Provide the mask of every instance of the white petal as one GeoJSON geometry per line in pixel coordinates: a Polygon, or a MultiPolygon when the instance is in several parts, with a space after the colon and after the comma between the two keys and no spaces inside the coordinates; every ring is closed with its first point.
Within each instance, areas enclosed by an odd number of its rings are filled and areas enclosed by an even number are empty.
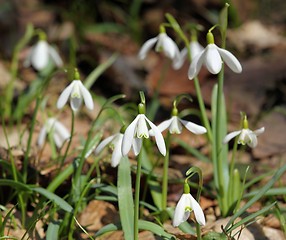
{"type": "Polygon", "coordinates": [[[33,67],[37,70],[41,70],[46,67],[49,61],[49,46],[47,42],[42,40],[40,41],[38,41],[33,50],[33,52],[31,58],[31,63],[33,67]]]}
{"type": "Polygon", "coordinates": [[[171,124],[169,128],[169,132],[172,134],[181,134],[182,130],[182,125],[180,121],[179,121],[180,119],[176,116],[174,116],[171,118],[172,120],[171,124]]]}
{"type": "Polygon", "coordinates": [[[262,127],[262,128],[255,130],[254,133],[257,137],[258,136],[264,132],[265,131],[265,127],[262,127]]]}
{"type": "Polygon", "coordinates": [[[61,67],[63,64],[62,60],[59,54],[58,53],[53,47],[49,46],[49,53],[51,58],[56,65],[57,67],[61,67]]]}
{"type": "Polygon", "coordinates": [[[57,132],[53,132],[52,134],[54,135],[52,136],[53,138],[54,143],[56,144],[57,148],[61,148],[64,143],[64,141],[61,137],[57,132]]]}
{"type": "Polygon", "coordinates": [[[190,131],[195,134],[203,134],[207,132],[206,128],[197,124],[187,121],[180,119],[179,119],[182,124],[190,131]]]}
{"type": "Polygon", "coordinates": [[[140,115],[137,115],[137,116],[133,121],[127,128],[124,134],[122,142],[122,155],[125,156],[127,155],[130,150],[132,145],[135,132],[135,130],[137,126],[138,121],[140,117],[140,115]]]}
{"type": "Polygon", "coordinates": [[[209,72],[213,73],[211,74],[215,74],[219,73],[222,67],[222,61],[219,53],[217,48],[219,48],[214,44],[208,44],[205,57],[205,64],[209,72]]]}
{"type": "Polygon", "coordinates": [[[143,60],[144,59],[145,59],[148,52],[155,44],[158,39],[158,37],[154,37],[156,38],[152,38],[146,41],[141,48],[138,54],[139,59],[143,60]]]}
{"type": "Polygon", "coordinates": [[[78,111],[80,107],[82,104],[82,98],[80,97],[71,97],[70,100],[70,105],[73,111],[78,111]]]}
{"type": "Polygon", "coordinates": [[[41,148],[44,144],[45,140],[47,133],[47,132],[45,127],[42,127],[39,134],[37,143],[41,148]]]}
{"type": "MultiPolygon", "coordinates": [[[[157,127],[158,128],[160,132],[162,132],[168,128],[169,128],[173,120],[173,118],[166,120],[159,124],[157,127]]],[[[152,136],[154,136],[154,131],[150,130],[151,133],[152,131],[152,136]]]]}
{"type": "Polygon", "coordinates": [[[140,152],[142,147],[142,138],[135,138],[137,137],[133,138],[132,148],[133,148],[134,153],[136,156],[139,155],[140,152]]]}
{"type": "Polygon", "coordinates": [[[249,147],[254,148],[256,147],[258,143],[257,138],[257,136],[252,132],[251,131],[248,135],[248,139],[247,142],[246,142],[249,147]]]}
{"type": "Polygon", "coordinates": [[[204,48],[196,41],[191,41],[190,44],[191,58],[193,59],[199,54],[203,52],[204,48]]]}
{"type": "Polygon", "coordinates": [[[240,134],[238,138],[238,144],[240,144],[245,145],[248,141],[249,143],[249,136],[248,138],[249,132],[251,130],[247,129],[242,129],[240,134]]]}
{"type": "Polygon", "coordinates": [[[57,121],[54,124],[55,133],[57,133],[64,143],[66,141],[70,138],[70,133],[67,129],[61,122],[57,121]]]}
{"type": "Polygon", "coordinates": [[[94,106],[93,100],[91,95],[90,93],[85,87],[82,83],[83,82],[79,81],[79,86],[81,93],[82,96],[84,100],[84,102],[86,106],[89,110],[93,110],[94,106]]]}
{"type": "Polygon", "coordinates": [[[169,37],[165,34],[165,37],[162,38],[162,46],[161,46],[164,52],[164,53],[168,58],[173,59],[174,59],[176,55],[178,58],[179,54],[179,50],[175,42],[169,37]]]}
{"type": "Polygon", "coordinates": [[[217,47],[217,49],[219,52],[222,58],[225,63],[230,69],[236,73],[241,73],[242,71],[242,67],[240,63],[236,57],[233,54],[226,50],[221,48],[217,47]]]}
{"type": "MultiPolygon", "coordinates": [[[[182,222],[186,221],[186,217],[189,217],[184,213],[186,212],[185,210],[186,207],[190,207],[190,202],[188,196],[188,194],[182,194],[182,195],[177,204],[174,213],[173,222],[173,226],[175,227],[179,226],[182,222]]],[[[190,214],[190,212],[188,212],[186,213],[190,214]]]]}
{"type": "Polygon", "coordinates": [[[223,140],[223,144],[225,144],[229,142],[230,140],[238,135],[243,131],[241,130],[237,130],[239,131],[230,132],[232,133],[227,134],[223,140]]]}
{"type": "Polygon", "coordinates": [[[205,224],[205,217],[202,209],[199,204],[191,195],[192,194],[189,194],[189,198],[191,202],[191,208],[193,209],[196,220],[199,224],[204,226],[205,224]]]}
{"type": "Polygon", "coordinates": [[[192,61],[188,71],[188,76],[189,80],[191,80],[198,75],[199,72],[201,68],[205,58],[206,51],[205,49],[202,53],[197,55],[192,61]]]}
{"type": "Polygon", "coordinates": [[[164,139],[160,131],[157,126],[156,126],[144,115],[145,120],[147,121],[151,128],[154,132],[155,140],[158,148],[161,154],[164,156],[166,155],[166,148],[165,144],[164,139]]]}
{"type": "Polygon", "coordinates": [[[111,166],[113,167],[117,167],[120,161],[123,156],[122,155],[121,149],[122,145],[123,134],[118,134],[114,140],[113,145],[114,143],[114,148],[111,160],[111,166]]]}
{"type": "Polygon", "coordinates": [[[63,92],[61,94],[57,102],[57,108],[60,109],[65,105],[68,100],[69,97],[73,89],[73,87],[75,83],[74,80],[69,86],[65,88],[63,92]]]}
{"type": "Polygon", "coordinates": [[[101,142],[96,148],[94,151],[95,154],[99,154],[106,146],[107,145],[117,136],[115,135],[113,135],[108,137],[102,141],[101,142]]]}
{"type": "Polygon", "coordinates": [[[149,138],[149,133],[147,125],[145,119],[146,118],[144,114],[140,114],[138,115],[139,117],[138,122],[136,130],[136,134],[137,138],[143,138],[141,137],[148,138],[149,138]]]}
{"type": "Polygon", "coordinates": [[[175,57],[173,58],[172,67],[176,70],[181,68],[184,63],[185,59],[185,56],[180,53],[178,47],[175,52],[175,57]]]}

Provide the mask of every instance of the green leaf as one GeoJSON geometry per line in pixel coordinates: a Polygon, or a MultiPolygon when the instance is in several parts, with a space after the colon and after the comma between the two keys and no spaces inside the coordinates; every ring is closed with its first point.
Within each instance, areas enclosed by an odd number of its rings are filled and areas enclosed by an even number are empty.
{"type": "Polygon", "coordinates": [[[270,205],[265,207],[258,211],[244,218],[230,227],[227,231],[229,233],[235,229],[236,228],[240,227],[242,225],[246,224],[250,222],[254,219],[260,215],[261,215],[269,211],[276,203],[277,202],[275,202],[270,205]]]}
{"type": "Polygon", "coordinates": [[[139,220],[138,225],[140,230],[146,230],[150,231],[159,236],[162,237],[169,239],[174,239],[176,238],[172,235],[168,233],[160,226],[152,222],[147,221],[143,220],[139,220]]]}
{"type": "Polygon", "coordinates": [[[134,205],[132,193],[132,188],[131,173],[129,160],[127,157],[123,157],[120,162],[118,169],[118,183],[117,181],[118,189],[118,201],[120,216],[121,223],[124,234],[125,239],[133,239],[134,237],[134,205]]]}
{"type": "Polygon", "coordinates": [[[5,179],[0,179],[0,186],[9,186],[18,190],[19,191],[24,191],[29,193],[33,192],[30,190],[32,190],[29,186],[20,182],[17,182],[13,180],[5,179]]]}
{"type": "Polygon", "coordinates": [[[57,240],[59,235],[60,223],[61,222],[53,221],[49,223],[48,228],[46,234],[46,240],[57,240]]]}
{"type": "Polygon", "coordinates": [[[286,170],[286,164],[285,164],[277,170],[277,171],[269,182],[260,189],[256,195],[255,195],[241,208],[233,215],[224,229],[228,232],[231,227],[230,227],[233,223],[235,219],[236,219],[240,216],[253,204],[258,200],[265,195],[265,194],[274,184],[282,175],[286,170]]]}
{"type": "Polygon", "coordinates": [[[109,224],[103,227],[95,234],[95,238],[96,238],[106,233],[115,231],[120,230],[121,230],[121,226],[120,225],[116,225],[112,223],[110,224],[109,224]]]}
{"type": "Polygon", "coordinates": [[[92,86],[101,74],[114,63],[118,56],[117,52],[116,54],[115,52],[107,61],[97,66],[87,77],[84,82],[84,86],[88,89],[92,86]]]}
{"type": "Polygon", "coordinates": [[[66,202],[66,201],[55,194],[43,188],[39,187],[31,187],[32,190],[39,193],[44,196],[48,199],[52,201],[57,205],[63,209],[64,210],[68,212],[72,212],[73,210],[72,206],[66,202]]]}

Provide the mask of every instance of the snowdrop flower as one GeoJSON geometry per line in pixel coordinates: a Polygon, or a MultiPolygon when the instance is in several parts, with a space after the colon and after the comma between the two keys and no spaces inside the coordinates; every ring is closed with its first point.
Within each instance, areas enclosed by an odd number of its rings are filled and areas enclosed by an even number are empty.
{"type": "Polygon", "coordinates": [[[161,132],[167,129],[169,129],[169,132],[172,134],[181,134],[182,130],[182,125],[183,125],[191,132],[195,134],[203,134],[207,132],[206,128],[202,126],[196,124],[189,121],[183,120],[178,117],[178,112],[177,108],[174,107],[172,111],[172,117],[168,120],[164,121],[156,127],[158,127],[158,128],[161,132]]]}
{"type": "Polygon", "coordinates": [[[243,124],[243,129],[236,131],[230,133],[226,135],[223,141],[224,144],[228,143],[230,140],[237,136],[239,136],[238,138],[238,142],[236,143],[244,145],[247,144],[249,147],[254,148],[258,145],[257,137],[265,131],[265,128],[263,127],[253,131],[248,128],[248,124],[247,119],[248,118],[244,117],[243,124]]]}
{"type": "Polygon", "coordinates": [[[175,42],[168,36],[163,28],[161,28],[161,33],[156,37],[150,39],[145,42],[141,48],[139,52],[138,56],[141,60],[145,59],[147,54],[152,47],[156,44],[155,49],[156,52],[162,52],[166,55],[165,56],[173,60],[173,66],[175,69],[179,69],[178,68],[176,63],[181,60],[180,52],[175,42]]]}
{"type": "MultiPolygon", "coordinates": [[[[61,94],[57,102],[57,108],[60,109],[65,105],[69,98],[70,98],[70,104],[73,111],[77,111],[80,107],[82,103],[82,99],[89,110],[93,110],[94,105],[92,97],[88,90],[85,87],[80,80],[73,80],[72,83],[67,86],[61,94]]],[[[74,78],[78,79],[76,75],[79,75],[76,73],[74,78]]]]}
{"type": "Polygon", "coordinates": [[[236,73],[240,73],[242,70],[241,64],[233,54],[226,50],[218,47],[218,46],[214,44],[214,38],[212,33],[208,31],[207,38],[208,46],[199,54],[194,58],[191,64],[188,72],[188,76],[190,80],[197,76],[203,64],[207,67],[208,71],[212,73],[213,74],[217,74],[221,71],[222,65],[222,59],[226,64],[227,66],[231,68],[231,70],[235,72],[236,73]]]}
{"type": "Polygon", "coordinates": [[[40,71],[42,70],[48,65],[49,61],[51,61],[58,67],[62,67],[63,63],[61,58],[55,49],[48,44],[46,40],[46,36],[42,31],[39,36],[40,40],[37,42],[35,46],[33,46],[24,62],[24,67],[28,67],[32,65],[36,70],[40,71]]]}
{"type": "Polygon", "coordinates": [[[142,146],[142,138],[149,138],[149,133],[147,125],[148,122],[148,124],[154,133],[156,144],[161,154],[165,156],[166,154],[166,148],[165,144],[164,139],[160,131],[145,115],[145,106],[142,102],[138,105],[139,113],[137,116],[133,121],[127,128],[124,134],[122,142],[122,153],[125,157],[127,155],[133,144],[133,149],[135,154],[138,155],[142,146]]]}
{"type": "Polygon", "coordinates": [[[199,204],[192,196],[189,191],[189,185],[188,187],[187,185],[186,187],[187,183],[185,183],[185,189],[188,189],[188,190],[184,190],[184,192],[178,202],[175,209],[173,220],[173,226],[176,227],[187,220],[189,217],[191,212],[194,211],[194,215],[196,220],[199,224],[204,226],[205,224],[205,217],[202,209],[199,204]]]}
{"type": "MultiPolygon", "coordinates": [[[[204,49],[201,45],[197,40],[192,40],[190,43],[191,60],[193,60],[195,57],[196,56],[201,53],[204,49]]],[[[181,68],[181,67],[183,64],[188,55],[188,50],[185,46],[180,53],[181,56],[180,61],[177,61],[174,68],[177,69],[181,68]]]]}
{"type": "Polygon", "coordinates": [[[123,156],[121,150],[122,145],[123,135],[122,133],[118,133],[108,137],[104,140],[97,146],[95,150],[95,154],[99,154],[108,144],[113,151],[113,152],[111,160],[111,165],[112,167],[116,167],[119,163],[121,159],[123,156]]]}
{"type": "Polygon", "coordinates": [[[64,125],[54,118],[48,118],[41,130],[40,131],[37,143],[41,147],[43,146],[46,138],[47,134],[52,134],[52,137],[57,147],[60,148],[62,147],[64,143],[70,139],[70,134],[69,132],[64,125]]]}

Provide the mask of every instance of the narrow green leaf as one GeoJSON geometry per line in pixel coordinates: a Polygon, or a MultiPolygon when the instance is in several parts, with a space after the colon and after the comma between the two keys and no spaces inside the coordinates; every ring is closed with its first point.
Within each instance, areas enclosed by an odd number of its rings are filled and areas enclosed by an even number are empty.
{"type": "Polygon", "coordinates": [[[282,175],[286,170],[286,164],[285,164],[277,170],[277,171],[269,182],[261,188],[255,196],[254,196],[241,208],[233,215],[224,229],[225,229],[227,232],[231,225],[234,221],[236,219],[240,216],[253,204],[263,196],[265,195],[265,194],[274,184],[282,175]]]}
{"type": "Polygon", "coordinates": [[[120,216],[121,223],[124,234],[125,239],[133,239],[134,237],[134,205],[132,193],[132,189],[131,172],[129,160],[127,157],[123,157],[120,162],[118,169],[118,183],[117,181],[118,189],[118,201],[120,216]]]}
{"type": "Polygon", "coordinates": [[[32,190],[39,193],[44,196],[48,199],[52,201],[57,205],[63,209],[64,210],[68,212],[72,212],[73,210],[72,206],[66,202],[66,201],[55,194],[43,188],[39,187],[31,187],[32,190]]]}
{"type": "Polygon", "coordinates": [[[118,56],[117,52],[116,54],[115,52],[107,61],[97,66],[87,77],[84,82],[85,87],[88,89],[90,89],[90,88],[102,73],[114,63],[118,56]]]}
{"type": "Polygon", "coordinates": [[[32,189],[27,185],[20,182],[17,182],[13,180],[7,179],[0,179],[0,186],[9,186],[18,190],[19,191],[31,192],[32,189]]]}
{"type": "MultiPolygon", "coordinates": [[[[286,195],[286,187],[281,187],[279,188],[273,188],[268,190],[264,195],[265,196],[269,196],[282,195],[286,195]]],[[[244,198],[247,198],[255,196],[260,191],[256,190],[254,191],[253,191],[249,193],[244,195],[244,198]]]]}
{"type": "Polygon", "coordinates": [[[46,234],[46,240],[57,240],[59,235],[60,223],[61,222],[53,221],[49,223],[46,234]]]}
{"type": "Polygon", "coordinates": [[[276,203],[277,202],[275,202],[270,205],[265,207],[258,211],[244,218],[238,222],[231,226],[232,227],[227,230],[227,233],[229,233],[235,229],[236,228],[240,227],[242,225],[247,223],[251,221],[257,217],[269,211],[276,203]]]}
{"type": "Polygon", "coordinates": [[[96,238],[106,233],[115,231],[120,230],[121,230],[121,226],[120,225],[116,225],[112,223],[110,224],[109,224],[103,227],[95,234],[95,238],[96,238]]]}
{"type": "Polygon", "coordinates": [[[143,220],[139,220],[138,225],[139,225],[139,229],[144,230],[146,230],[150,231],[159,236],[162,237],[169,239],[174,239],[176,238],[172,235],[168,233],[160,226],[152,222],[150,222],[143,220]]]}

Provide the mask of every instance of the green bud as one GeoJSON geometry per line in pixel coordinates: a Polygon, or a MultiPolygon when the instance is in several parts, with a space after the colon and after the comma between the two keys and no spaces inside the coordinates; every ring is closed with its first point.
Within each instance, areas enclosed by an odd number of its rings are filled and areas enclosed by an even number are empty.
{"type": "Polygon", "coordinates": [[[207,40],[207,44],[214,44],[214,38],[213,34],[209,31],[207,34],[206,38],[207,40]]]}
{"type": "Polygon", "coordinates": [[[145,105],[146,104],[140,103],[138,105],[138,113],[141,114],[145,114],[146,110],[145,105]]]}
{"type": "Polygon", "coordinates": [[[190,192],[190,188],[188,183],[186,181],[184,184],[184,194],[189,194],[190,192]]]}
{"type": "Polygon", "coordinates": [[[74,71],[74,80],[80,80],[80,75],[77,68],[75,68],[74,71]]]}

